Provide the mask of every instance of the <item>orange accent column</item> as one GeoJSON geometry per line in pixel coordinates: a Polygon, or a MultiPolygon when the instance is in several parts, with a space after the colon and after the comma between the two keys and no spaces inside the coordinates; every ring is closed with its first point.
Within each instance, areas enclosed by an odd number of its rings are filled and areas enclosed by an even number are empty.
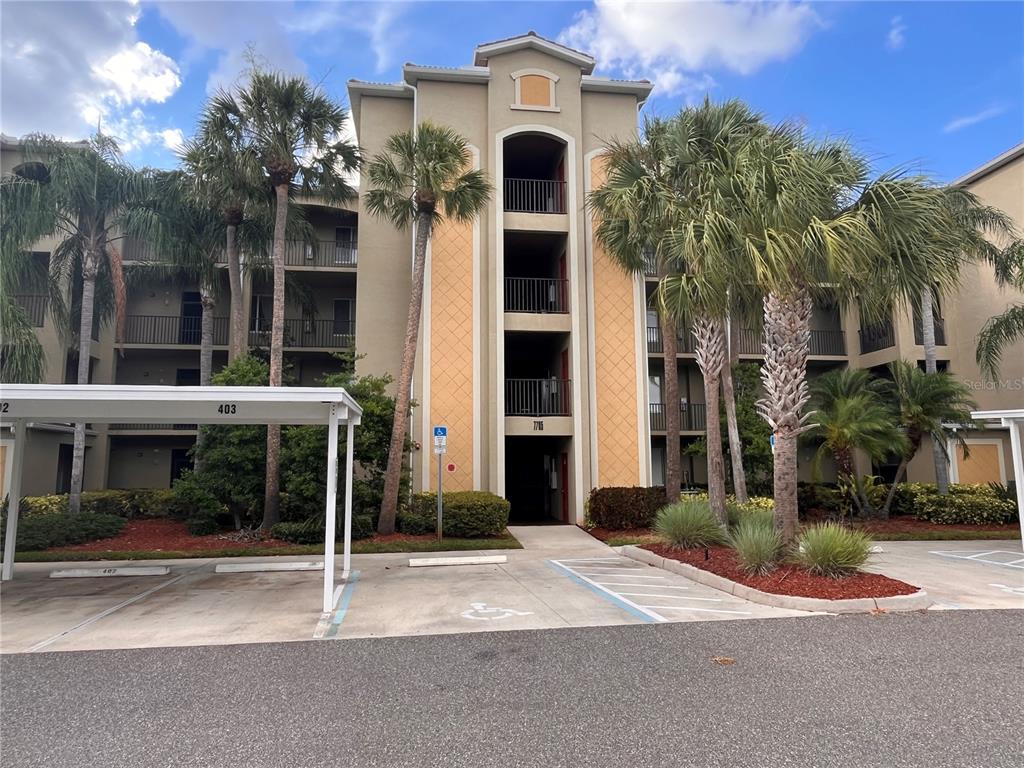
{"type": "MultiPolygon", "coordinates": [[[[474,361],[473,356],[473,225],[445,222],[433,232],[431,251],[430,357],[430,424],[447,424],[449,431],[448,452],[443,460],[456,464],[457,472],[444,474],[444,489],[449,490],[472,490],[473,476],[473,437],[474,433],[473,392],[474,361]]],[[[432,469],[423,480],[428,489],[436,490],[436,458],[432,457],[432,469]]],[[[434,450],[431,443],[424,443],[423,450],[434,450]]]]}

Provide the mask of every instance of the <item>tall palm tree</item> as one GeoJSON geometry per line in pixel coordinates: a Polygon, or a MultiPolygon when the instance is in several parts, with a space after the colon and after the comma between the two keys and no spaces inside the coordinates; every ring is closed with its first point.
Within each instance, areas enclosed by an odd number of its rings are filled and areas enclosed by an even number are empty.
{"type": "MultiPolygon", "coordinates": [[[[994,379],[998,377],[999,366],[1003,349],[1016,341],[1024,341],[1024,302],[1018,301],[1007,307],[1002,313],[987,320],[977,339],[976,359],[984,375],[994,379]]],[[[1024,243],[1017,241],[994,256],[991,261],[994,267],[997,283],[1002,287],[1024,293],[1024,243]]]]}
{"type": "Polygon", "coordinates": [[[893,171],[872,179],[868,160],[842,141],[811,142],[798,127],[782,125],[752,142],[739,168],[738,188],[744,198],[743,247],[736,251],[746,273],[755,276],[763,291],[765,362],[762,371],[765,396],[759,403],[760,412],[772,428],[775,440],[774,481],[776,524],[787,542],[797,535],[797,438],[808,429],[809,414],[804,411],[810,397],[806,374],[811,317],[815,296],[832,293],[841,304],[859,298],[873,314],[890,288],[885,277],[902,269],[900,287],[913,295],[942,275],[941,270],[930,271],[932,252],[906,265],[899,262],[900,244],[919,231],[940,227],[943,217],[935,203],[936,188],[922,180],[893,171]]]}
{"type": "Polygon", "coordinates": [[[805,436],[821,440],[814,462],[818,467],[823,457],[829,453],[835,458],[839,483],[849,489],[853,503],[863,514],[872,510],[871,506],[858,479],[854,458],[856,451],[862,451],[874,460],[880,460],[893,453],[905,453],[908,441],[897,425],[894,410],[883,396],[884,386],[865,369],[833,369],[817,378],[810,387],[814,423],[805,436]]]}
{"type": "Polygon", "coordinates": [[[964,446],[963,431],[972,424],[971,411],[978,406],[970,397],[968,389],[948,372],[927,373],[911,362],[900,360],[889,365],[891,381],[885,390],[888,399],[896,403],[898,422],[906,437],[902,451],[893,451],[900,454],[900,462],[881,513],[882,517],[888,517],[897,486],[903,479],[908,465],[918,452],[925,436],[929,436],[934,444],[942,447],[945,464],[945,447],[951,439],[964,446]]]}
{"type": "Polygon", "coordinates": [[[395,412],[378,527],[380,534],[394,533],[406,436],[408,428],[412,378],[417,350],[417,341],[422,311],[426,254],[434,228],[447,219],[462,222],[470,222],[483,211],[491,198],[493,188],[483,171],[472,169],[472,157],[467,140],[449,127],[422,122],[413,130],[392,135],[385,143],[383,151],[374,157],[367,167],[368,191],[365,204],[368,212],[377,217],[388,220],[399,230],[413,226],[415,234],[411,291],[401,365],[398,377],[395,412]]]}
{"type": "MultiPolygon", "coordinates": [[[[102,276],[110,282],[100,288],[113,290],[117,337],[122,335],[125,300],[124,275],[117,243],[123,236],[122,221],[127,211],[148,197],[151,191],[150,178],[123,162],[115,140],[98,133],[87,142],[69,144],[48,136],[32,135],[23,142],[25,157],[46,167],[45,179],[36,179],[29,190],[18,198],[18,208],[5,210],[5,217],[22,218],[31,224],[37,237],[52,236],[59,240],[51,255],[51,273],[57,280],[78,281],[77,303],[80,307],[77,339],[78,355],[77,384],[88,384],[98,276],[102,276]]],[[[85,446],[85,423],[76,423],[74,434],[69,510],[75,514],[80,510],[85,446]]]]}
{"type": "MultiPolygon", "coordinates": [[[[228,138],[227,146],[242,147],[256,159],[274,196],[273,283],[273,302],[270,353],[270,386],[281,386],[283,375],[285,280],[285,252],[290,200],[296,195],[315,196],[327,203],[338,203],[355,198],[356,192],[349,180],[359,164],[358,147],[341,137],[348,112],[304,78],[253,69],[248,83],[236,93],[220,92],[211,101],[211,125],[228,138]]],[[[279,464],[281,431],[279,425],[269,425],[267,432],[267,475],[262,529],[267,530],[279,520],[279,464]]]]}
{"type": "MultiPolygon", "coordinates": [[[[664,235],[672,224],[666,216],[674,208],[672,180],[669,174],[667,146],[668,122],[659,118],[647,118],[644,125],[643,139],[607,144],[605,156],[606,179],[602,186],[591,193],[588,203],[598,217],[595,236],[612,259],[626,272],[641,277],[652,267],[660,280],[678,271],[664,246],[664,235]]],[[[665,487],[667,501],[673,502],[679,498],[681,487],[680,417],[677,357],[679,325],[655,293],[653,303],[659,322],[664,361],[663,394],[666,428],[665,487]]]]}

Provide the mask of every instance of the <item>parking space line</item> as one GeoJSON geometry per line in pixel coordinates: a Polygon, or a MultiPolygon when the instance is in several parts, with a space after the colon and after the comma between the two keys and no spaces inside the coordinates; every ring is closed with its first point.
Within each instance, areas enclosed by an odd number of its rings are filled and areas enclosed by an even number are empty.
{"type": "Polygon", "coordinates": [[[618,561],[622,559],[621,557],[608,557],[604,558],[585,558],[563,559],[558,562],[564,563],[587,562],[601,562],[618,561]]]}
{"type": "Polygon", "coordinates": [[[639,587],[650,586],[651,588],[681,590],[689,590],[691,587],[684,586],[662,585],[646,585],[634,582],[630,583],[620,582],[600,582],[605,586],[623,586],[641,588],[639,587]]]}
{"type": "Polygon", "coordinates": [[[611,574],[589,573],[577,572],[582,575],[599,577],[604,576],[610,576],[614,578],[632,578],[652,580],[664,580],[667,578],[663,576],[651,576],[631,575],[627,576],[619,574],[611,574]]]}
{"type": "Polygon", "coordinates": [[[972,554],[968,555],[965,550],[944,550],[942,551],[930,551],[929,554],[947,558],[963,560],[978,563],[983,563],[996,566],[1010,568],[1018,570],[1024,570],[1024,564],[1017,564],[1024,562],[1024,560],[1003,561],[987,559],[982,556],[998,554],[1003,554],[1015,556],[1019,553],[1002,550],[997,550],[972,554]]]}
{"type": "Polygon", "coordinates": [[[661,610],[680,610],[700,612],[720,613],[742,615],[751,615],[750,611],[741,611],[721,609],[714,609],[700,608],[689,606],[646,606],[644,607],[661,610]]]}
{"type": "Polygon", "coordinates": [[[618,592],[622,595],[644,597],[650,597],[665,598],[696,601],[715,602],[722,602],[722,599],[714,598],[706,598],[677,595],[666,595],[647,593],[618,592]]]}
{"type": "Polygon", "coordinates": [[[313,635],[313,639],[323,639],[335,637],[346,614],[356,585],[360,571],[351,571],[347,581],[339,587],[340,593],[340,600],[336,599],[335,603],[337,607],[332,614],[322,614],[313,635]]]}
{"type": "Polygon", "coordinates": [[[132,604],[164,588],[180,581],[198,569],[193,569],[188,572],[166,581],[100,612],[76,624],[68,629],[58,633],[28,648],[26,652],[30,653],[39,651],[71,634],[92,624],[119,610],[132,604]]]}

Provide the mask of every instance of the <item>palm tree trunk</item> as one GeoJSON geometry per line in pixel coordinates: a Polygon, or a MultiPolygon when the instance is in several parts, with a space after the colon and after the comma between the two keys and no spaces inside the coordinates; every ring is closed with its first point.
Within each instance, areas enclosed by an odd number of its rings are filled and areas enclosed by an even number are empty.
{"type": "Polygon", "coordinates": [[[240,260],[237,243],[237,226],[229,223],[226,228],[226,251],[229,279],[230,301],[230,320],[229,361],[244,354],[246,346],[242,281],[240,260]]]}
{"type": "MultiPolygon", "coordinates": [[[[204,283],[201,287],[200,296],[202,307],[201,330],[200,365],[200,386],[210,386],[212,376],[212,349],[214,338],[214,299],[209,285],[204,283]]],[[[202,469],[204,435],[205,429],[203,425],[198,426],[193,472],[200,473],[202,469]]]]}
{"type": "MultiPolygon", "coordinates": [[[[925,372],[934,375],[937,371],[937,353],[934,329],[934,316],[933,297],[931,288],[926,288],[921,291],[921,306],[920,311],[921,319],[922,343],[925,355],[925,372]]],[[[931,440],[937,488],[940,495],[947,495],[949,491],[948,462],[945,449],[933,436],[931,440]]]]}
{"type": "Polygon", "coordinates": [[[702,316],[695,320],[693,330],[696,359],[704,380],[708,485],[711,510],[723,525],[727,524],[727,515],[725,503],[725,476],[722,437],[719,416],[719,388],[725,356],[724,322],[720,319],[711,319],[702,316]]]}
{"type": "MultiPolygon", "coordinates": [[[[91,250],[86,252],[83,259],[83,282],[79,333],[77,385],[85,385],[89,383],[89,376],[96,275],[98,271],[99,254],[91,250]]],[[[74,428],[72,467],[69,494],[69,513],[78,514],[81,508],[81,497],[84,473],[85,433],[85,422],[77,422],[74,428]]]]}
{"type": "MultiPolygon", "coordinates": [[[[275,185],[276,206],[273,251],[273,297],[272,320],[269,366],[269,387],[281,387],[283,376],[283,359],[285,280],[284,258],[288,205],[288,184],[275,185]]],[[[267,426],[266,478],[263,521],[260,530],[267,531],[279,521],[279,504],[281,427],[275,423],[267,426]]]]}
{"type": "Polygon", "coordinates": [[[883,506],[879,511],[879,517],[884,520],[889,520],[891,512],[891,505],[893,501],[898,484],[900,483],[909,463],[910,458],[913,454],[902,457],[887,495],[883,506]]]}
{"type": "Polygon", "coordinates": [[[676,321],[659,311],[664,355],[664,394],[663,398],[666,420],[665,487],[667,502],[673,503],[679,500],[681,487],[680,412],[680,404],[677,360],[678,334],[676,321]]]}
{"type": "Polygon", "coordinates": [[[733,377],[733,367],[738,360],[738,355],[735,351],[737,346],[733,343],[730,324],[727,337],[728,346],[726,360],[722,370],[722,393],[725,405],[734,494],[737,503],[744,504],[749,501],[744,467],[742,445],[738,425],[733,377]]]}
{"type": "Polygon", "coordinates": [[[397,384],[396,401],[387,467],[385,474],[383,496],[378,525],[378,534],[394,533],[396,520],[405,442],[409,419],[412,379],[417,351],[417,341],[422,310],[426,253],[431,234],[432,222],[430,212],[421,210],[417,216],[411,293],[401,367],[397,384]]]}
{"type": "Polygon", "coordinates": [[[803,410],[809,399],[806,371],[810,334],[810,321],[813,303],[806,290],[799,290],[793,295],[785,297],[770,293],[764,298],[764,329],[765,361],[761,372],[766,397],[758,401],[758,411],[773,429],[775,441],[773,480],[775,505],[775,524],[785,543],[795,540],[799,527],[797,497],[797,437],[805,430],[803,410]]]}

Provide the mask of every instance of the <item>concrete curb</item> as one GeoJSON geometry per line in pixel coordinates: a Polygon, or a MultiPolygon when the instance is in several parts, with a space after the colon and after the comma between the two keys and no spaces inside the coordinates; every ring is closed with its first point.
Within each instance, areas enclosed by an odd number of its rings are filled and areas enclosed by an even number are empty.
{"type": "Polygon", "coordinates": [[[778,608],[839,614],[864,613],[880,610],[891,612],[925,610],[933,603],[932,599],[922,590],[912,594],[889,597],[833,600],[766,593],[682,562],[662,557],[648,550],[628,544],[620,549],[622,555],[640,562],[672,572],[704,585],[749,601],[778,608]]]}

